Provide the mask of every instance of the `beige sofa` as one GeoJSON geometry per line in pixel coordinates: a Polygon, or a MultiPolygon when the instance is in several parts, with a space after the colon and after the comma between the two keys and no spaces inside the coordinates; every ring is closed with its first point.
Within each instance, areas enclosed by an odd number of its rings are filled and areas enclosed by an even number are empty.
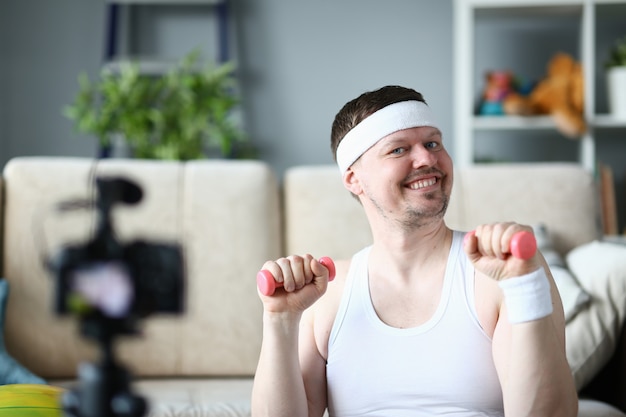
{"type": "MultiPolygon", "coordinates": [[[[211,160],[182,163],[116,159],[95,161],[81,158],[23,157],[11,160],[3,171],[3,275],[10,283],[5,335],[8,351],[27,368],[54,384],[72,386],[79,362],[96,360],[94,345],[78,335],[75,317],[59,317],[53,313],[54,280],[45,266],[64,245],[86,241],[95,219],[91,210],[59,210],[59,202],[93,197],[93,177],[118,174],[134,180],[145,190],[142,202],[134,206],[121,205],[114,210],[115,227],[122,242],[139,238],[182,243],[186,260],[186,310],[183,316],[152,315],[142,321],[142,335],[120,338],[116,351],[119,358],[135,377],[133,388],[151,402],[150,416],[250,416],[249,398],[261,340],[261,306],[256,293],[255,276],[264,261],[287,254],[308,252],[315,256],[348,257],[372,239],[360,206],[341,186],[338,170],[333,166],[307,166],[291,168],[280,180],[264,162],[211,160]]],[[[567,261],[578,282],[564,290],[569,300],[582,290],[590,299],[567,324],[568,358],[581,393],[626,409],[626,390],[622,332],[626,303],[626,247],[601,242],[594,178],[576,165],[567,164],[475,166],[455,172],[455,188],[446,221],[453,227],[468,230],[480,223],[507,219],[535,225],[543,222],[556,251],[567,261]]],[[[612,416],[599,402],[581,401],[581,415],[612,416]]]]}

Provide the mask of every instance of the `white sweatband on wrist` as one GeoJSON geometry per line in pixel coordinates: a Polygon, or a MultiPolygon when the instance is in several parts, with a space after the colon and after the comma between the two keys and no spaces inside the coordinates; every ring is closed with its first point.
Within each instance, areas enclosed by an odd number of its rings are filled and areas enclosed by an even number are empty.
{"type": "Polygon", "coordinates": [[[550,286],[547,276],[543,268],[540,268],[533,272],[522,276],[506,279],[498,282],[504,294],[504,299],[507,307],[509,322],[514,324],[532,321],[545,317],[551,314],[553,309],[550,286]]]}
{"type": "Polygon", "coordinates": [[[428,105],[420,101],[413,100],[394,103],[379,110],[367,117],[348,132],[340,142],[336,151],[336,157],[339,168],[342,174],[366,151],[383,138],[394,132],[410,128],[428,126],[438,128],[433,114],[428,105]]]}

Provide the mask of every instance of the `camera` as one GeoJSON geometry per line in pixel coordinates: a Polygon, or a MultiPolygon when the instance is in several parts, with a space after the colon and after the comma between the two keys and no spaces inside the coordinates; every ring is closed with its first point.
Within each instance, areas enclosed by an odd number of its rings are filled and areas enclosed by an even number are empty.
{"type": "Polygon", "coordinates": [[[128,179],[117,177],[100,177],[95,180],[97,191],[95,206],[99,218],[93,239],[83,244],[64,247],[53,264],[56,281],[55,311],[60,315],[73,314],[82,318],[90,316],[120,324],[122,333],[133,330],[138,319],[143,318],[153,313],[182,313],[184,309],[184,264],[182,248],[178,244],[139,240],[123,244],[116,238],[110,211],[117,204],[137,204],[142,198],[143,193],[140,187],[128,179]]]}
{"type": "Polygon", "coordinates": [[[95,208],[97,216],[96,228],[92,238],[82,244],[65,246],[49,264],[55,281],[54,309],[58,315],[75,315],[79,318],[81,332],[85,337],[95,340],[100,347],[101,359],[99,364],[82,364],[78,371],[80,382],[78,388],[70,391],[63,396],[62,405],[69,417],[140,417],[147,411],[147,404],[144,399],[131,393],[130,385],[131,375],[114,359],[113,340],[119,335],[132,335],[137,333],[139,320],[155,313],[182,314],[184,310],[184,256],[182,247],[174,243],[139,240],[123,243],[117,239],[112,220],[112,208],[118,204],[137,204],[143,198],[143,191],[136,183],[124,177],[96,177],[95,182],[97,195],[95,201],[71,201],[60,204],[62,208],[95,208]]]}

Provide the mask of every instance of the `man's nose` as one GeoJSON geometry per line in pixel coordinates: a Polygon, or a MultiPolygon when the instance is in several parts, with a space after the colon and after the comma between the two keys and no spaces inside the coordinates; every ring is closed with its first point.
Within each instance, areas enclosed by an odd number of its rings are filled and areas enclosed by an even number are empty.
{"type": "Polygon", "coordinates": [[[437,159],[435,154],[428,149],[422,146],[414,146],[411,151],[411,154],[413,162],[413,166],[415,169],[427,166],[429,167],[435,165],[437,159]]]}

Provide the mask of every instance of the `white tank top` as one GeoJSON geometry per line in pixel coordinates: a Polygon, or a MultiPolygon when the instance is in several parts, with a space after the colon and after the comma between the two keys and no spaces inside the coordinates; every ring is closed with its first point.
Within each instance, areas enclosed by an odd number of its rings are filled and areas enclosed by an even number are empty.
{"type": "Polygon", "coordinates": [[[474,269],[462,250],[463,233],[455,232],[446,268],[440,302],[434,314],[426,323],[413,328],[401,329],[388,326],[379,319],[371,302],[369,290],[367,265],[371,246],[354,255],[347,278],[346,286],[330,336],[327,366],[328,408],[331,417],[377,416],[382,417],[428,416],[450,414],[457,416],[503,416],[502,392],[493,361],[491,340],[483,331],[478,321],[474,303],[474,269]]]}

